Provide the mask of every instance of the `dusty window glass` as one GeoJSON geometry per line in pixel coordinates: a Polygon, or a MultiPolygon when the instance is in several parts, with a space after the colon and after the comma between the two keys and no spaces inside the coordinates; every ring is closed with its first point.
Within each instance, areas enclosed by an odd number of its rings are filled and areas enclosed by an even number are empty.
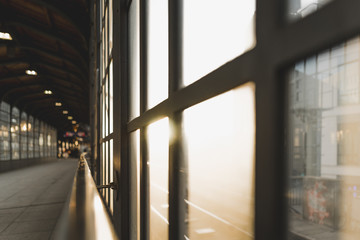
{"type": "Polygon", "coordinates": [[[169,201],[168,200],[169,196],[168,187],[168,173],[169,165],[168,167],[169,144],[169,123],[168,118],[164,118],[150,125],[147,127],[148,145],[148,154],[149,178],[150,182],[149,186],[150,202],[150,240],[156,240],[161,239],[163,240],[168,239],[168,229],[169,225],[168,214],[169,201]]]}
{"type": "Polygon", "coordinates": [[[254,210],[255,202],[254,192],[255,160],[254,156],[255,144],[255,113],[254,84],[248,83],[190,108],[184,111],[184,130],[187,144],[186,144],[188,163],[188,196],[185,200],[188,210],[188,234],[185,238],[190,240],[203,239],[254,239],[254,210]]]}
{"type": "Polygon", "coordinates": [[[328,3],[332,1],[333,0],[288,0],[288,7],[287,11],[288,19],[291,21],[303,18],[307,16],[316,11],[327,4],[328,3]]]}
{"type": "Polygon", "coordinates": [[[185,86],[191,84],[212,71],[216,69],[254,47],[256,42],[255,35],[255,0],[240,1],[238,0],[222,0],[221,2],[217,0],[184,0],[184,13],[183,22],[184,29],[183,33],[184,49],[183,65],[184,67],[183,82],[185,86]]]}
{"type": "Polygon", "coordinates": [[[288,79],[289,105],[287,113],[288,119],[287,142],[287,154],[289,175],[288,192],[289,239],[339,239],[343,240],[352,239],[360,239],[360,147],[360,107],[359,38],[357,37],[351,40],[324,51],[297,63],[289,72],[288,79]]]}

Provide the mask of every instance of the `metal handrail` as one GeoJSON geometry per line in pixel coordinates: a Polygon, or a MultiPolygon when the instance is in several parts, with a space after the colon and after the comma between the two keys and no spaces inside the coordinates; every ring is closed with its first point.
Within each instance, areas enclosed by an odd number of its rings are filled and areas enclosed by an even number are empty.
{"type": "Polygon", "coordinates": [[[116,234],[112,223],[95,185],[84,154],[82,154],[79,161],[79,165],[74,180],[71,193],[64,208],[61,216],[56,227],[53,239],[56,240],[97,240],[102,239],[113,240],[117,240],[118,238],[116,234]]]}

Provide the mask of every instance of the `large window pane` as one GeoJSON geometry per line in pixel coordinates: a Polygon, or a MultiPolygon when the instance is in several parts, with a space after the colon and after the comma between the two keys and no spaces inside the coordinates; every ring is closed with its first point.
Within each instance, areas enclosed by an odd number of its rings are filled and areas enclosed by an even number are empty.
{"type": "Polygon", "coordinates": [[[34,129],[33,131],[34,125],[34,118],[31,116],[29,116],[28,125],[27,124],[28,140],[28,156],[29,158],[33,158],[34,156],[34,134],[33,136],[34,129]]]}
{"type": "Polygon", "coordinates": [[[0,102],[0,160],[10,160],[10,105],[4,102],[0,102]]]}
{"type": "Polygon", "coordinates": [[[19,124],[20,118],[20,112],[18,108],[14,107],[12,108],[11,125],[11,137],[12,155],[12,159],[16,160],[20,158],[20,148],[19,150],[20,132],[19,124]]]}
{"type": "Polygon", "coordinates": [[[294,20],[303,18],[316,11],[328,3],[332,1],[333,0],[288,0],[288,7],[287,11],[289,20],[294,20]]]}
{"type": "Polygon", "coordinates": [[[28,143],[27,138],[27,114],[24,112],[21,113],[20,131],[20,137],[21,135],[20,144],[20,150],[21,154],[20,155],[22,159],[26,159],[28,157],[27,154],[27,147],[28,143]]]}
{"type": "Polygon", "coordinates": [[[40,147],[39,142],[40,134],[39,136],[40,126],[40,121],[37,119],[35,119],[34,128],[34,157],[36,158],[40,157],[40,147]]]}
{"type": "Polygon", "coordinates": [[[192,107],[184,112],[184,127],[187,143],[188,169],[188,198],[184,200],[188,205],[188,228],[188,238],[192,240],[197,239],[254,239],[254,158],[255,136],[255,118],[254,85],[249,83],[192,107]]]}
{"type": "Polygon", "coordinates": [[[152,0],[147,2],[149,7],[148,12],[149,12],[148,23],[148,62],[148,102],[147,107],[151,108],[167,98],[168,94],[168,7],[167,0],[152,0]]]}
{"type": "Polygon", "coordinates": [[[150,180],[150,240],[168,239],[168,170],[169,128],[168,117],[151,124],[148,128],[149,159],[148,160],[150,180]]]}
{"type": "Polygon", "coordinates": [[[184,0],[184,80],[184,84],[187,85],[195,81],[224,64],[245,52],[255,45],[254,25],[255,15],[255,0],[240,1],[238,0],[224,0],[220,2],[216,0],[184,0]]]}
{"type": "Polygon", "coordinates": [[[288,115],[287,155],[289,170],[288,198],[289,230],[289,239],[296,239],[300,236],[304,236],[308,239],[360,239],[360,231],[359,227],[360,213],[360,106],[359,37],[351,40],[315,55],[300,62],[291,70],[288,76],[289,106],[288,115]]]}

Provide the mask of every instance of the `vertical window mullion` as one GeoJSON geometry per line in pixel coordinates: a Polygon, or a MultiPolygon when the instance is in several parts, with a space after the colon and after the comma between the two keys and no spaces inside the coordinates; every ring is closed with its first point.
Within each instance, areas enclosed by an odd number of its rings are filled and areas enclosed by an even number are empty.
{"type": "MultiPolygon", "coordinates": [[[[185,202],[186,176],[186,171],[185,166],[186,160],[183,155],[182,120],[182,113],[178,112],[169,116],[170,128],[173,132],[169,136],[176,136],[169,140],[169,239],[183,239],[186,234],[185,218],[186,212],[185,202]]],[[[181,88],[183,80],[182,78],[183,68],[183,34],[183,0],[169,1],[168,2],[169,36],[168,40],[169,42],[169,96],[181,88]]]]}
{"type": "MultiPolygon", "coordinates": [[[[144,127],[140,129],[140,240],[148,240],[149,238],[149,182],[149,170],[147,162],[148,158],[147,141],[145,131],[144,127]]],[[[140,0],[140,116],[146,111],[147,107],[147,63],[148,53],[147,49],[148,29],[147,25],[148,11],[148,0],[140,0]]]]}

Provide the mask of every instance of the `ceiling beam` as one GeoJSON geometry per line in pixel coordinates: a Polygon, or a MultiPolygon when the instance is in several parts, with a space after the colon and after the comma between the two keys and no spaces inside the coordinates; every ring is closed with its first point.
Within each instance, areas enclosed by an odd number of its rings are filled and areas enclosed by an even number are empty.
{"type": "Polygon", "coordinates": [[[76,21],[64,11],[59,7],[51,4],[47,1],[43,0],[28,0],[40,6],[45,7],[50,10],[57,13],[57,14],[61,16],[65,19],[76,28],[76,29],[80,34],[81,40],[82,38],[83,43],[87,44],[86,37],[88,34],[84,27],[79,25],[78,21],[76,21]]]}
{"type": "Polygon", "coordinates": [[[17,21],[10,21],[6,20],[8,21],[3,22],[4,25],[10,27],[21,27],[30,31],[48,38],[59,42],[67,46],[68,47],[73,51],[80,57],[85,61],[86,57],[86,53],[85,51],[81,53],[79,50],[78,46],[75,46],[73,42],[68,41],[60,37],[54,32],[50,30],[43,29],[39,29],[42,27],[31,25],[29,22],[25,23],[17,21]]]}

